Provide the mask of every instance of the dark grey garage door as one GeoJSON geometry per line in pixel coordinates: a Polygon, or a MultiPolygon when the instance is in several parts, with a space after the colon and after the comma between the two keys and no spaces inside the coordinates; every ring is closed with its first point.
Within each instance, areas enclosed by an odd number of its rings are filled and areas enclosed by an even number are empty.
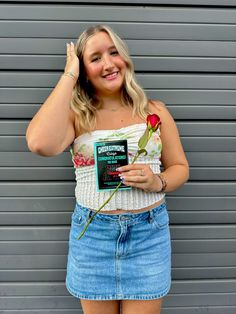
{"type": "Polygon", "coordinates": [[[105,23],[113,27],[128,43],[139,80],[151,98],[160,99],[165,102],[176,120],[191,169],[190,180],[179,190],[168,195],[173,251],[173,282],[172,289],[164,304],[163,314],[192,314],[197,313],[220,314],[236,314],[236,125],[235,121],[236,113],[236,0],[177,0],[123,1],[119,0],[105,1],[53,1],[1,1],[0,6],[0,314],[30,313],[35,314],[74,314],[81,313],[79,302],[67,293],[64,283],[70,216],[74,206],[74,174],[68,150],[56,157],[44,158],[29,152],[25,140],[25,131],[31,118],[49,94],[62,73],[65,62],[65,43],[71,40],[75,41],[79,33],[91,24],[105,23]]]}

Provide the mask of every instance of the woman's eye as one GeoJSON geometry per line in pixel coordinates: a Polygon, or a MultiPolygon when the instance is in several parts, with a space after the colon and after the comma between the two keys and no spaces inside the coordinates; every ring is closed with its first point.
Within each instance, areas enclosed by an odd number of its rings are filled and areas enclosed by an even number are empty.
{"type": "Polygon", "coordinates": [[[112,50],[111,55],[118,55],[118,51],[113,51],[112,50]]]}
{"type": "Polygon", "coordinates": [[[95,57],[90,61],[95,62],[99,60],[99,57],[95,57]]]}

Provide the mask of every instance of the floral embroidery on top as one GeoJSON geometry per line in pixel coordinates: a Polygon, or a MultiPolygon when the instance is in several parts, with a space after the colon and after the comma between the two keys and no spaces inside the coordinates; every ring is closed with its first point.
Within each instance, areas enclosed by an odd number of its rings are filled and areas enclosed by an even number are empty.
{"type": "Polygon", "coordinates": [[[149,151],[149,157],[152,158],[153,158],[162,151],[162,145],[160,137],[157,135],[159,134],[153,133],[152,140],[153,140],[154,148],[149,151]]]}
{"type": "Polygon", "coordinates": [[[85,144],[83,144],[78,147],[78,150],[75,154],[72,148],[70,151],[72,156],[72,160],[74,165],[74,168],[77,168],[83,166],[90,166],[94,165],[95,162],[94,159],[93,151],[91,151],[90,146],[85,144]]]}

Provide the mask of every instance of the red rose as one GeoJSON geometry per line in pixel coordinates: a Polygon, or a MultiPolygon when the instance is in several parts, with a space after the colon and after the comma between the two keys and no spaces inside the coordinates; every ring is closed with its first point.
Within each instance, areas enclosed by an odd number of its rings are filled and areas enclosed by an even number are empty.
{"type": "Polygon", "coordinates": [[[160,118],[157,114],[149,114],[147,117],[146,121],[148,129],[153,131],[154,132],[156,131],[161,123],[160,118]]]}

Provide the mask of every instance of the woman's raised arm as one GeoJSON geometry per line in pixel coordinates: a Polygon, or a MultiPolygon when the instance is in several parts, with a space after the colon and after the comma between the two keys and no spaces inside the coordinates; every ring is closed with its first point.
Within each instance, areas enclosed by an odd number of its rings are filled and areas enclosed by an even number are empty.
{"type": "MultiPolygon", "coordinates": [[[[74,118],[74,113],[70,107],[70,100],[71,102],[73,88],[75,84],[75,80],[68,75],[62,75],[56,86],[39,110],[32,119],[26,131],[26,138],[28,146],[31,151],[44,156],[53,156],[61,153],[70,145],[75,137],[74,118]]],[[[75,53],[74,44],[67,44],[67,61],[65,69],[65,73],[72,72],[77,79],[79,72],[79,60],[75,53]]]]}

